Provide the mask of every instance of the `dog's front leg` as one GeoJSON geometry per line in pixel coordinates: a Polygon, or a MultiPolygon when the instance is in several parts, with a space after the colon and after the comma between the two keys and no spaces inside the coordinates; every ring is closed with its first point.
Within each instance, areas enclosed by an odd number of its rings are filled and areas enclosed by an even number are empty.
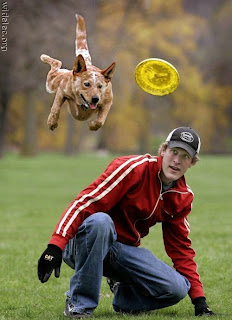
{"type": "Polygon", "coordinates": [[[47,124],[49,128],[49,129],[54,130],[58,125],[58,121],[61,107],[65,100],[64,96],[61,89],[59,87],[56,93],[55,97],[50,113],[48,117],[47,124]]]}
{"type": "Polygon", "coordinates": [[[99,110],[97,118],[89,123],[89,129],[92,131],[96,131],[104,125],[106,118],[111,107],[112,103],[111,102],[105,105],[99,110]]]}

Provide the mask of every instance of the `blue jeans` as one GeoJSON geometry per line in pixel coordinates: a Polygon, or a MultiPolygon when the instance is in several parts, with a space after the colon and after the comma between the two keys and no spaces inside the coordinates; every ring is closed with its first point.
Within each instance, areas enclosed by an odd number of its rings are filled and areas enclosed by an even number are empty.
{"type": "Polygon", "coordinates": [[[158,259],[148,249],[125,245],[116,241],[117,236],[113,222],[111,218],[108,214],[99,212],[92,215],[85,220],[79,228],[75,237],[69,241],[63,253],[63,260],[72,268],[76,270],[70,281],[70,290],[66,293],[74,307],[76,312],[87,312],[92,313],[97,306],[99,301],[102,276],[106,276],[121,283],[115,288],[113,303],[113,307],[129,312],[136,312],[152,310],[167,307],[177,303],[186,296],[190,288],[190,284],[188,280],[168,265],[158,259]]]}

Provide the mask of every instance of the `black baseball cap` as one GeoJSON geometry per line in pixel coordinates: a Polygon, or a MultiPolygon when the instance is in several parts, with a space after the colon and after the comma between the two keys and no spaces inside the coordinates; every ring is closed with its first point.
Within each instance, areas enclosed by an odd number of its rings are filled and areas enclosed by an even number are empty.
{"type": "Polygon", "coordinates": [[[183,149],[189,153],[189,154],[192,158],[197,154],[199,154],[200,150],[201,143],[200,138],[198,135],[192,128],[188,127],[179,127],[170,132],[166,140],[167,143],[168,141],[168,146],[169,148],[173,148],[178,147],[183,149]]]}

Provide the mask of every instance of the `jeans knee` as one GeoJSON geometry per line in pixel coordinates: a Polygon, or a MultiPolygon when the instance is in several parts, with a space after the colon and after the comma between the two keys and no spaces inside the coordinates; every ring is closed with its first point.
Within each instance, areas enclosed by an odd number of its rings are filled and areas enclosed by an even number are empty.
{"type": "MultiPolygon", "coordinates": [[[[110,216],[107,214],[103,212],[98,212],[94,214],[93,214],[85,220],[85,224],[87,228],[91,228],[91,231],[94,232],[100,236],[106,237],[104,236],[109,235],[111,235],[109,234],[116,235],[116,233],[114,223],[110,216]]],[[[116,240],[116,236],[114,237],[115,239],[113,240],[116,240]]]]}
{"type": "Polygon", "coordinates": [[[175,289],[171,291],[170,294],[172,296],[172,300],[176,302],[176,303],[180,301],[186,297],[187,293],[186,291],[180,290],[175,290],[175,289]]]}
{"type": "Polygon", "coordinates": [[[185,298],[188,293],[188,292],[190,288],[190,284],[188,280],[184,277],[181,277],[183,278],[179,281],[175,281],[177,282],[173,284],[172,285],[169,291],[169,295],[173,297],[171,298],[176,301],[176,303],[185,298]]]}

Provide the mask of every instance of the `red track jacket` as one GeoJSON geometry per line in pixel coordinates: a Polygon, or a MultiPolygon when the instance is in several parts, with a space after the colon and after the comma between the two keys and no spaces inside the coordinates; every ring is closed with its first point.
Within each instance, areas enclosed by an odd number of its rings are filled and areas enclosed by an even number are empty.
{"type": "Polygon", "coordinates": [[[129,245],[136,246],[140,246],[140,239],[149,233],[149,228],[158,222],[162,222],[163,236],[165,248],[168,255],[173,261],[174,268],[188,279],[192,285],[189,294],[192,299],[205,295],[197,271],[197,266],[193,259],[195,255],[194,251],[191,247],[191,241],[188,237],[190,227],[186,217],[190,213],[193,198],[193,194],[190,188],[186,184],[184,176],[177,180],[174,188],[162,193],[162,184],[160,178],[160,171],[162,167],[162,158],[148,155],[129,156],[119,157],[112,161],[101,176],[80,193],[64,212],[59,222],[56,227],[49,243],[57,245],[63,250],[68,241],[75,235],[79,227],[88,216],[97,212],[105,212],[109,214],[114,222],[117,233],[117,241],[129,245]]]}

